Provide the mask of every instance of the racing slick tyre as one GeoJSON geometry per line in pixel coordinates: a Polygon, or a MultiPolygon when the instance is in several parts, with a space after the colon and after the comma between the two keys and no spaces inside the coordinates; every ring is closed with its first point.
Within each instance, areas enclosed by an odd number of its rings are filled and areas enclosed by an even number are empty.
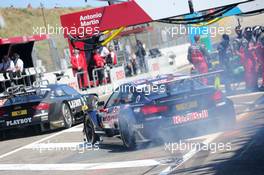
{"type": "Polygon", "coordinates": [[[135,133],[132,129],[131,122],[130,122],[124,117],[120,116],[119,119],[119,125],[120,135],[123,142],[123,146],[124,145],[126,149],[130,150],[134,150],[136,147],[137,146],[136,143],[135,133]]]}
{"type": "Polygon", "coordinates": [[[61,111],[63,119],[65,129],[66,127],[67,129],[72,127],[73,123],[73,118],[71,110],[68,104],[67,103],[63,103],[61,107],[61,111]]]}
{"type": "Polygon", "coordinates": [[[89,115],[85,117],[84,124],[84,130],[86,138],[86,140],[87,142],[92,144],[93,145],[98,141],[100,140],[99,137],[95,132],[94,125],[91,119],[90,120],[90,116],[89,115]]]}

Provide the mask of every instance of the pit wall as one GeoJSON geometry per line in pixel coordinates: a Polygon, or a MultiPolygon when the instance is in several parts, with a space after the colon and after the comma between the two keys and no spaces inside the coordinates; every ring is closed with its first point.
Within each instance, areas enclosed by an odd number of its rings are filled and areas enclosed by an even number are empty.
{"type": "MultiPolygon", "coordinates": [[[[146,63],[149,69],[149,73],[145,73],[132,77],[125,77],[124,67],[119,67],[111,69],[112,84],[109,84],[89,89],[86,91],[78,91],[81,93],[95,93],[101,96],[107,96],[112,93],[114,89],[115,89],[121,84],[139,79],[144,79],[148,78],[153,77],[159,74],[173,73],[177,72],[184,67],[189,65],[187,58],[187,53],[189,44],[182,45],[177,46],[160,49],[162,56],[157,58],[147,58],[146,63]],[[175,54],[176,56],[175,61],[173,65],[169,65],[169,58],[168,60],[170,54],[175,54]]],[[[62,70],[66,76],[59,81],[57,83],[63,84],[67,84],[77,89],[78,89],[77,79],[74,77],[71,69],[62,70]]],[[[51,72],[49,73],[45,73],[43,79],[47,79],[51,83],[56,83],[55,72],[51,72]]]]}

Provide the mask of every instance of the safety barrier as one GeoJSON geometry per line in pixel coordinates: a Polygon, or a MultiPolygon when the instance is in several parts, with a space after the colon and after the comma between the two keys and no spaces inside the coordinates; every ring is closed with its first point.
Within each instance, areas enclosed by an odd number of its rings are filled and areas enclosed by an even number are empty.
{"type": "Polygon", "coordinates": [[[45,67],[35,67],[37,68],[32,67],[30,68],[25,68],[23,73],[22,73],[19,75],[12,76],[9,74],[15,74],[11,72],[4,73],[0,73],[0,77],[1,87],[3,91],[6,91],[8,87],[10,87],[13,81],[16,85],[32,86],[32,82],[33,82],[36,80],[41,80],[44,75],[44,74],[46,71],[45,67]]]}
{"type": "Polygon", "coordinates": [[[93,86],[96,87],[97,85],[100,86],[99,80],[100,76],[99,78],[99,73],[101,70],[102,75],[103,73],[102,78],[103,78],[102,81],[103,85],[107,84],[107,79],[109,74],[108,70],[105,69],[107,68],[95,68],[95,70],[94,68],[92,72],[93,78],[93,86]]]}
{"type": "Polygon", "coordinates": [[[77,72],[76,75],[77,80],[79,88],[80,88],[79,81],[79,77],[80,79],[82,75],[84,79],[84,76],[86,76],[88,83],[88,87],[91,88],[91,83],[90,78],[87,72],[88,71],[79,71],[81,72],[77,72]]]}

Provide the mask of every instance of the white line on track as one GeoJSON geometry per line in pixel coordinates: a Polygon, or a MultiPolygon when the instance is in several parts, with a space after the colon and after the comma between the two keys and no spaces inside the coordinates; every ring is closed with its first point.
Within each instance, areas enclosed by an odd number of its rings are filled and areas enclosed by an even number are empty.
{"type": "Polygon", "coordinates": [[[70,142],[68,143],[44,143],[32,144],[25,147],[25,149],[45,149],[50,150],[48,149],[65,148],[80,148],[87,147],[87,144],[83,142],[70,142]]]}
{"type": "Polygon", "coordinates": [[[80,127],[76,128],[71,128],[67,130],[63,131],[68,133],[73,132],[82,132],[83,131],[83,127],[80,127]]]}
{"type": "MultiPolygon", "coordinates": [[[[175,166],[172,167],[170,166],[163,170],[160,174],[161,175],[167,175],[169,174],[187,161],[200,151],[201,150],[199,150],[195,148],[191,150],[188,153],[184,154],[182,158],[182,162],[175,167],[175,166]]],[[[217,133],[210,135],[206,136],[207,138],[206,140],[201,143],[207,145],[210,143],[222,134],[222,132],[218,133],[217,133]]]]}
{"type": "Polygon", "coordinates": [[[74,171],[89,170],[108,169],[125,168],[146,167],[160,165],[160,162],[157,161],[152,159],[146,159],[148,160],[143,160],[127,161],[119,162],[99,163],[92,163],[84,164],[86,163],[80,164],[0,164],[0,171],[74,171]]]}
{"type": "MultiPolygon", "coordinates": [[[[45,137],[41,139],[29,144],[16,149],[1,155],[0,154],[0,159],[4,158],[5,157],[9,156],[22,150],[28,148],[26,147],[30,147],[32,145],[40,143],[52,138],[62,134],[65,133],[66,130],[64,130],[59,132],[58,132],[47,137],[45,137]]],[[[67,130],[69,130],[75,128],[80,127],[78,124],[77,126],[75,126],[67,130]]]]}

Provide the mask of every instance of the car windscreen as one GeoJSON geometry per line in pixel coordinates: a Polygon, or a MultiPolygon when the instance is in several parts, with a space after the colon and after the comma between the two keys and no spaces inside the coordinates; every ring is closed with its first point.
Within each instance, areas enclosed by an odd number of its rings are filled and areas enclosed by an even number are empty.
{"type": "Polygon", "coordinates": [[[18,94],[13,96],[14,97],[10,96],[10,98],[7,98],[6,103],[5,101],[4,105],[9,105],[18,103],[22,103],[30,101],[34,101],[41,100],[45,99],[50,91],[50,89],[37,89],[37,90],[29,92],[26,92],[22,94],[18,94]]]}
{"type": "Polygon", "coordinates": [[[198,89],[204,87],[204,85],[198,81],[196,80],[184,79],[184,80],[168,82],[161,83],[155,84],[155,83],[140,85],[139,88],[141,88],[144,95],[151,99],[156,99],[169,96],[170,95],[175,95],[185,93],[187,93],[193,90],[198,89]]]}
{"type": "Polygon", "coordinates": [[[193,80],[188,79],[184,80],[178,81],[167,83],[166,86],[167,87],[166,90],[167,94],[175,95],[184,93],[188,93],[193,90],[202,88],[203,86],[204,88],[204,85],[198,81],[197,80],[193,80]]]}

